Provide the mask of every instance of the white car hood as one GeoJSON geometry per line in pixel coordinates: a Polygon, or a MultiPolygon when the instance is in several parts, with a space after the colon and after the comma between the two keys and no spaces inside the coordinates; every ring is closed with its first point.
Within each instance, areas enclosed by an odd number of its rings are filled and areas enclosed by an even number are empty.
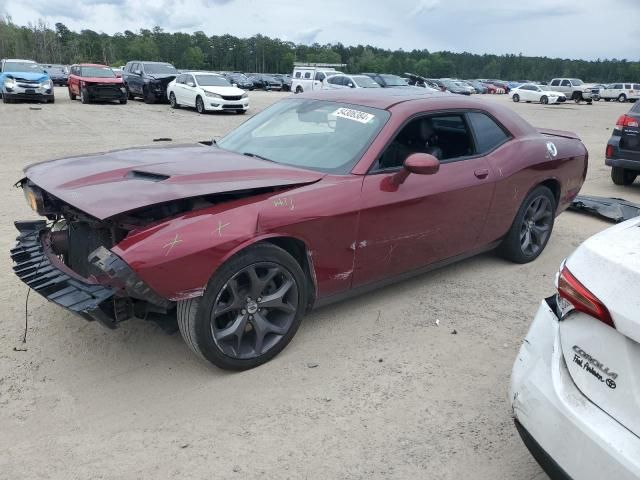
{"type": "Polygon", "coordinates": [[[231,86],[227,87],[211,86],[202,86],[200,87],[203,91],[213,93],[224,96],[240,96],[244,94],[244,90],[231,86]]]}
{"type": "Polygon", "coordinates": [[[597,297],[601,300],[610,311],[617,329],[626,336],[640,343],[640,272],[640,216],[609,228],[589,238],[567,259],[566,265],[576,278],[597,297]]]}

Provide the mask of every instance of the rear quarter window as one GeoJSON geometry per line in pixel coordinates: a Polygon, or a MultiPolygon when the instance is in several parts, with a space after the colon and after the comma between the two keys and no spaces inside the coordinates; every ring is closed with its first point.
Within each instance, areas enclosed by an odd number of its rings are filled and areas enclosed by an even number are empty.
{"type": "Polygon", "coordinates": [[[478,112],[469,112],[467,115],[475,135],[476,147],[476,153],[483,154],[488,152],[496,148],[508,140],[510,136],[506,132],[505,130],[486,114],[478,112]]]}

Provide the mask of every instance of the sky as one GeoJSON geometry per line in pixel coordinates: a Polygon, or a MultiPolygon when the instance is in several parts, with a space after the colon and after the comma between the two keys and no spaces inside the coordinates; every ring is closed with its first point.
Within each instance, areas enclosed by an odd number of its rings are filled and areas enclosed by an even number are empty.
{"type": "Polygon", "coordinates": [[[342,43],[346,45],[366,44],[391,49],[442,51],[503,54],[510,53],[537,56],[590,59],[621,58],[640,61],[640,0],[523,0],[196,0],[0,0],[0,14],[10,15],[14,23],[22,25],[42,19],[51,25],[61,22],[73,30],[89,29],[110,34],[127,30],[133,31],[158,25],[166,31],[194,32],[200,30],[209,35],[230,34],[241,37],[249,37],[257,33],[298,43],[342,43]]]}

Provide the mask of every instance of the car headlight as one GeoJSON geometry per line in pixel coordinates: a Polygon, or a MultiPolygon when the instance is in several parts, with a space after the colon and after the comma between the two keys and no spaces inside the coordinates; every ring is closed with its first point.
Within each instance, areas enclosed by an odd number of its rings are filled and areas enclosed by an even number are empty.
{"type": "Polygon", "coordinates": [[[12,77],[8,77],[4,79],[4,86],[8,88],[14,88],[16,85],[15,79],[11,78],[12,77]]]}
{"type": "Polygon", "coordinates": [[[41,83],[41,88],[49,89],[53,87],[53,84],[51,80],[49,79],[41,83]]]}
{"type": "Polygon", "coordinates": [[[246,92],[242,94],[241,97],[242,98],[248,98],[249,94],[248,96],[248,92],[247,94],[246,92]]]}
{"type": "Polygon", "coordinates": [[[25,198],[28,204],[35,212],[39,213],[44,210],[44,198],[41,191],[39,189],[31,187],[25,182],[22,187],[25,198]]]}
{"type": "Polygon", "coordinates": [[[206,91],[204,92],[207,97],[220,98],[222,98],[221,95],[211,92],[206,91]]]}

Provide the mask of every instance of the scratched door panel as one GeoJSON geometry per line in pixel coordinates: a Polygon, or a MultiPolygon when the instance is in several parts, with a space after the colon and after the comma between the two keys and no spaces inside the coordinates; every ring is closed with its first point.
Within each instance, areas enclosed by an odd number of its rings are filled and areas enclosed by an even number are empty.
{"type": "Polygon", "coordinates": [[[573,312],[560,325],[560,334],[563,353],[567,367],[575,384],[588,399],[635,434],[640,435],[640,349],[640,345],[615,329],[584,313],[573,312]]]}
{"type": "Polygon", "coordinates": [[[492,199],[494,184],[494,175],[485,159],[481,157],[441,164],[440,170],[435,175],[423,175],[411,174],[395,190],[391,181],[394,173],[367,175],[363,185],[361,218],[356,251],[354,286],[364,284],[412,270],[458,255],[476,247],[492,199]],[[486,170],[486,177],[478,178],[475,173],[486,170]]]}

